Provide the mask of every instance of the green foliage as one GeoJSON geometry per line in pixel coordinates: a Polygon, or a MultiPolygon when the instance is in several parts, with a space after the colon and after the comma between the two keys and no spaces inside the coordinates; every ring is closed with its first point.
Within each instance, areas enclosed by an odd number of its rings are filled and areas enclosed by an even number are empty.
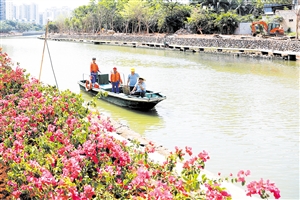
{"type": "Polygon", "coordinates": [[[235,13],[231,12],[226,12],[228,13],[223,13],[217,16],[215,20],[215,23],[216,25],[219,29],[221,33],[226,34],[233,34],[234,30],[238,27],[239,20],[239,16],[235,13]]]}
{"type": "Polygon", "coordinates": [[[214,26],[213,22],[215,18],[214,17],[207,9],[203,9],[200,7],[194,7],[196,8],[192,9],[191,16],[187,18],[187,24],[196,32],[198,32],[202,34],[211,33],[214,28],[214,26]]]}
{"type": "Polygon", "coordinates": [[[248,15],[242,16],[241,16],[239,20],[241,22],[252,22],[258,20],[253,18],[255,17],[251,14],[248,15]]]}
{"type": "Polygon", "coordinates": [[[276,15],[271,19],[275,22],[280,22],[278,23],[283,22],[284,18],[281,16],[276,15]]]}
{"type": "Polygon", "coordinates": [[[89,4],[76,8],[73,12],[71,17],[60,20],[54,24],[57,28],[53,27],[55,32],[60,31],[95,33],[100,34],[105,33],[109,30],[114,30],[115,32],[132,33],[149,33],[154,32],[173,33],[187,25],[196,33],[210,34],[213,33],[219,33],[232,34],[236,25],[236,16],[232,15],[236,12],[240,14],[239,19],[243,22],[256,21],[260,19],[264,2],[260,0],[253,1],[254,8],[244,4],[243,0],[233,0],[229,4],[227,0],[219,0],[215,2],[207,1],[214,4],[216,10],[206,9],[202,8],[204,1],[196,1],[199,3],[183,4],[176,1],[150,0],[120,0],[116,1],[108,0],[100,0],[102,1],[91,0],[89,4]],[[223,11],[226,13],[230,13],[233,17],[228,23],[222,22],[222,25],[219,24],[220,19],[214,20],[219,17],[216,14],[217,12],[220,17],[224,15],[223,11]],[[251,12],[253,14],[245,16],[243,13],[251,12]]]}
{"type": "Polygon", "coordinates": [[[163,3],[162,9],[164,14],[160,20],[158,26],[159,24],[160,31],[169,33],[173,33],[180,29],[180,28],[184,28],[184,25],[187,20],[188,17],[190,17],[191,7],[187,5],[183,5],[175,3],[165,3],[164,5],[163,3]]]}
{"type": "Polygon", "coordinates": [[[12,31],[20,32],[29,31],[35,31],[42,30],[43,28],[42,26],[35,24],[31,23],[19,22],[12,20],[2,20],[4,21],[0,21],[0,32],[4,33],[8,33],[12,31]]]}
{"type": "Polygon", "coordinates": [[[264,3],[269,4],[285,4],[289,5],[293,4],[293,0],[268,0],[264,1],[264,3]]]}

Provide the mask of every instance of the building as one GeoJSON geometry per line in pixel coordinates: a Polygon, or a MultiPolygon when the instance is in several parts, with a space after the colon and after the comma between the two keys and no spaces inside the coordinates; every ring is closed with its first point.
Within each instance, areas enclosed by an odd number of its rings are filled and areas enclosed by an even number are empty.
{"type": "Polygon", "coordinates": [[[37,4],[33,4],[33,3],[29,5],[29,21],[33,23],[39,23],[39,19],[38,6],[37,4]]]}
{"type": "Polygon", "coordinates": [[[6,0],[0,0],[0,20],[5,20],[6,18],[6,0]]]}
{"type": "Polygon", "coordinates": [[[285,10],[286,7],[287,9],[292,10],[293,8],[293,4],[281,4],[275,3],[277,4],[273,3],[275,4],[264,4],[263,11],[264,9],[264,14],[267,15],[274,15],[277,10],[285,10]]]}
{"type": "Polygon", "coordinates": [[[14,18],[14,8],[12,0],[7,0],[6,3],[6,7],[5,5],[6,11],[6,20],[13,20],[14,18]]]}
{"type": "MultiPolygon", "coordinates": [[[[283,26],[284,30],[288,30],[288,29],[292,32],[296,32],[297,26],[297,11],[295,10],[277,10],[275,14],[278,16],[281,16],[283,19],[281,23],[279,23],[283,26]]],[[[299,30],[299,27],[298,28],[299,30]]]]}
{"type": "Polygon", "coordinates": [[[18,5],[14,6],[14,10],[13,13],[14,19],[18,20],[18,21],[34,23],[39,23],[39,18],[38,5],[33,3],[31,4],[26,4],[18,5]]]}
{"type": "Polygon", "coordinates": [[[52,7],[53,8],[46,9],[42,16],[43,20],[42,21],[42,25],[46,25],[48,20],[53,21],[51,20],[56,20],[60,17],[65,18],[65,17],[69,17],[71,15],[72,11],[69,7],[64,7],[60,8],[52,7]]]}
{"type": "Polygon", "coordinates": [[[300,9],[300,0],[293,0],[293,2],[295,9],[296,10],[300,9]]]}

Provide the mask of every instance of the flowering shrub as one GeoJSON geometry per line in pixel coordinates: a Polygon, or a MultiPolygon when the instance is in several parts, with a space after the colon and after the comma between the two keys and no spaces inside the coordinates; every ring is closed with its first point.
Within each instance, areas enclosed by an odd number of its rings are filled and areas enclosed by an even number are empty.
{"type": "MultiPolygon", "coordinates": [[[[15,71],[11,69],[12,64],[6,54],[0,53],[0,60],[0,152],[0,161],[9,166],[7,186],[15,199],[81,199],[85,200],[92,199],[223,199],[231,199],[231,194],[220,184],[224,181],[240,182],[245,185],[245,177],[249,175],[251,171],[240,171],[236,177],[230,177],[213,179],[209,178],[202,172],[209,157],[208,153],[204,151],[193,157],[192,148],[187,147],[183,150],[176,147],[175,152],[171,152],[163,164],[153,162],[148,159],[148,154],[154,152],[154,146],[151,142],[146,148],[141,149],[137,141],[129,144],[117,140],[106,133],[115,131],[109,120],[104,118],[98,113],[92,113],[88,108],[83,106],[84,102],[80,95],[67,91],[59,92],[55,87],[42,85],[35,79],[29,79],[29,75],[24,75],[24,70],[17,67],[15,71]],[[176,171],[177,162],[184,163],[181,172],[176,171]],[[184,154],[189,154],[190,159],[184,160],[184,154]]],[[[273,183],[261,181],[257,182],[249,182],[246,193],[249,197],[257,193],[262,198],[268,198],[272,192],[275,198],[280,198],[280,193],[273,183]]]]}

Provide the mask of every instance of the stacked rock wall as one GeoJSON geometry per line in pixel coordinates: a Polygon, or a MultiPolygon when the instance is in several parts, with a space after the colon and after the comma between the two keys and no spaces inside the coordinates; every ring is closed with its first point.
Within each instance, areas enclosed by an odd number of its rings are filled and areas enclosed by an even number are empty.
{"type": "Polygon", "coordinates": [[[162,37],[148,36],[125,35],[121,34],[116,35],[54,35],[50,38],[67,38],[88,40],[111,41],[127,42],[148,43],[158,43],[163,44],[167,42],[170,45],[175,45],[195,47],[205,47],[228,48],[250,49],[261,50],[286,51],[300,53],[300,41],[294,40],[284,40],[262,39],[240,39],[218,38],[185,38],[173,36],[162,37]]]}

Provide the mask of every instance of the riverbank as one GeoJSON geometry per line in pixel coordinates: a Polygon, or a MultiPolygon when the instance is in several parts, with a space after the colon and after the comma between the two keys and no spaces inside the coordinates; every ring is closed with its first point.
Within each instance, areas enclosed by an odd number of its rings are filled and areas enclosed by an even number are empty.
{"type": "MultiPolygon", "coordinates": [[[[102,115],[102,119],[108,120],[112,124],[116,131],[106,133],[121,141],[125,141],[130,143],[131,141],[135,140],[139,142],[141,148],[147,147],[151,147],[150,142],[144,137],[137,133],[133,131],[127,126],[121,124],[121,123],[102,115]]],[[[8,167],[0,163],[0,200],[8,200],[12,198],[10,193],[6,189],[7,174],[9,171],[8,167]]],[[[221,186],[225,187],[232,197],[232,199],[258,199],[254,197],[248,197],[244,191],[240,188],[228,182],[223,182],[221,186]]],[[[149,153],[149,159],[155,162],[162,164],[166,159],[170,152],[169,150],[160,145],[154,145],[155,149],[155,153],[149,153]]],[[[210,172],[204,169],[203,172],[208,178],[218,178],[210,172]]],[[[178,174],[182,169],[183,164],[178,164],[177,168],[178,174]]]]}
{"type": "MultiPolygon", "coordinates": [[[[107,117],[102,114],[102,119],[107,120],[108,120],[115,129],[115,132],[109,133],[108,134],[121,141],[126,141],[127,143],[132,141],[135,140],[139,142],[141,148],[150,147],[148,148],[154,147],[155,148],[155,152],[153,153],[149,153],[149,159],[155,162],[162,164],[165,162],[171,151],[175,151],[174,150],[170,150],[166,148],[161,145],[156,144],[152,141],[149,140],[140,134],[135,132],[132,130],[126,125],[124,125],[120,122],[116,121],[113,119],[107,117]],[[151,144],[151,143],[155,145],[153,147],[151,144]]],[[[227,190],[231,195],[233,200],[237,199],[250,200],[254,200],[258,199],[256,197],[252,197],[246,196],[246,192],[244,190],[230,182],[224,182],[223,181],[222,186],[226,188],[227,190]]],[[[205,174],[208,178],[212,179],[216,179],[220,178],[203,168],[202,173],[205,174]]],[[[183,168],[183,163],[177,163],[177,171],[179,175],[182,170],[183,168]]]]}
{"type": "Polygon", "coordinates": [[[300,41],[296,40],[292,40],[285,37],[271,37],[269,38],[253,37],[249,35],[208,35],[186,34],[174,34],[170,35],[162,34],[148,34],[140,35],[116,33],[111,35],[105,34],[98,35],[82,34],[74,35],[62,34],[55,34],[49,35],[49,39],[57,41],[70,41],[92,43],[98,45],[104,44],[137,47],[157,48],[162,49],[185,51],[198,52],[225,54],[230,54],[236,56],[243,56],[272,59],[276,58],[288,60],[296,60],[300,59],[300,41]]]}

